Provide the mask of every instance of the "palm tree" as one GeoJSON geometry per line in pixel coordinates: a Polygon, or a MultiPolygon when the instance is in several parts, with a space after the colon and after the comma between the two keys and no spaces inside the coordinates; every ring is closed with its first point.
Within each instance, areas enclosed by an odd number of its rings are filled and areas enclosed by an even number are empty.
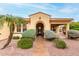
{"type": "Polygon", "coordinates": [[[6,43],[3,47],[2,49],[6,48],[8,46],[12,39],[15,27],[15,25],[24,24],[26,23],[24,19],[23,18],[10,15],[1,15],[0,18],[0,27],[3,27],[4,23],[6,22],[9,28],[10,32],[10,34],[6,43]]]}

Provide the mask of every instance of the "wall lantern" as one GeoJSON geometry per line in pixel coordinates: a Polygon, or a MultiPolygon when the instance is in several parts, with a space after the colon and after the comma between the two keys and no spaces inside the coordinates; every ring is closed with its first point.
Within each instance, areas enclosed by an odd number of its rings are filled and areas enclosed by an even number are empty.
{"type": "Polygon", "coordinates": [[[41,17],[38,18],[41,19],[41,17]]]}

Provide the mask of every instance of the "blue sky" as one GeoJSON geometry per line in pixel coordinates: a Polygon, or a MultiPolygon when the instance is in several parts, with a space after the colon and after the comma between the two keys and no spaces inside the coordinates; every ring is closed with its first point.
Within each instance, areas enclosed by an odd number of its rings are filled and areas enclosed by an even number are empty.
{"type": "Polygon", "coordinates": [[[77,3],[29,3],[23,4],[25,3],[21,4],[23,3],[15,3],[17,4],[13,3],[0,3],[0,14],[9,14],[22,17],[27,17],[31,14],[38,12],[43,12],[48,14],[52,16],[52,18],[72,18],[76,21],[79,21],[79,4],[77,3]]]}

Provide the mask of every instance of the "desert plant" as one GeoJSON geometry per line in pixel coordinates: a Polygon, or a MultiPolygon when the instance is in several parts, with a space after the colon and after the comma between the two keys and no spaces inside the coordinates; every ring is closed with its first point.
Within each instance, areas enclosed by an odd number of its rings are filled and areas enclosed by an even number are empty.
{"type": "Polygon", "coordinates": [[[5,22],[9,28],[10,32],[10,34],[6,43],[3,47],[2,49],[6,48],[8,46],[12,39],[15,27],[15,25],[21,24],[25,24],[26,22],[24,19],[24,18],[14,16],[10,15],[6,14],[8,15],[0,15],[0,27],[2,28],[4,25],[5,22]]]}
{"type": "Polygon", "coordinates": [[[79,38],[79,31],[75,30],[69,30],[68,33],[68,38],[70,39],[74,39],[79,38]]]}
{"type": "Polygon", "coordinates": [[[54,42],[56,47],[59,48],[63,49],[67,47],[66,43],[61,39],[55,39],[55,41],[54,42]]]}
{"type": "Polygon", "coordinates": [[[52,40],[58,38],[58,35],[54,32],[50,30],[47,30],[47,32],[46,30],[44,34],[46,39],[51,41],[52,40]]]}
{"type": "Polygon", "coordinates": [[[33,46],[33,42],[32,38],[20,38],[22,39],[18,41],[17,45],[19,48],[26,49],[31,48],[33,46]]]}
{"type": "Polygon", "coordinates": [[[27,30],[22,33],[22,37],[24,37],[29,38],[27,37],[34,39],[35,39],[36,33],[36,31],[32,29],[28,30],[27,30]]]}

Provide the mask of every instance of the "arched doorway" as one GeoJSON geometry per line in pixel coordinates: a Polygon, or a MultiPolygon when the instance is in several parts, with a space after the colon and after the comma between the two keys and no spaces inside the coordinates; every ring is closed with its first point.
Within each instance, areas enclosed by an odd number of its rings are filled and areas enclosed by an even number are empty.
{"type": "Polygon", "coordinates": [[[44,25],[41,23],[37,23],[36,26],[36,36],[42,36],[43,38],[44,34],[44,25]]]}

